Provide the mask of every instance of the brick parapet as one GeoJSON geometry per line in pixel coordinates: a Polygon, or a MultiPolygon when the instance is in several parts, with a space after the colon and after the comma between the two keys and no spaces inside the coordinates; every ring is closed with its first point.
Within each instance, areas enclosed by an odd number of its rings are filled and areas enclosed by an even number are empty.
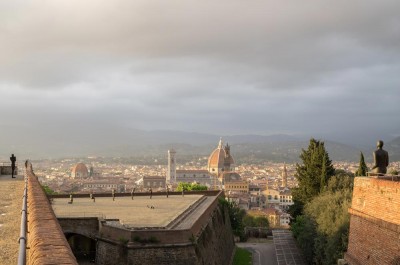
{"type": "Polygon", "coordinates": [[[400,220],[399,216],[400,210],[400,182],[376,178],[360,177],[356,177],[354,183],[353,196],[351,208],[370,216],[400,225],[400,220]]]}
{"type": "Polygon", "coordinates": [[[400,262],[400,182],[385,179],[362,177],[356,177],[354,183],[352,205],[349,210],[350,216],[350,228],[348,249],[345,258],[350,265],[399,264],[395,262],[400,262]]]}
{"type": "Polygon", "coordinates": [[[48,200],[37,178],[33,172],[31,164],[29,163],[27,168],[28,184],[28,199],[27,203],[28,211],[28,242],[27,263],[29,265],[64,264],[78,264],[67,241],[48,200]]]}

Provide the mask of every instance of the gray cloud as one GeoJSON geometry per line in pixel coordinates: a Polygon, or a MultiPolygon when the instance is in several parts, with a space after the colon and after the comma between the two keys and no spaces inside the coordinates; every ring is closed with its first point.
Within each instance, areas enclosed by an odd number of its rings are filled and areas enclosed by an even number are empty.
{"type": "Polygon", "coordinates": [[[400,3],[396,1],[320,1],[294,2],[270,1],[266,2],[214,1],[38,1],[32,0],[27,3],[23,1],[3,1],[0,5],[0,111],[7,114],[0,122],[4,127],[18,123],[61,124],[69,122],[101,124],[111,126],[115,124],[142,129],[165,129],[225,134],[244,133],[284,133],[328,136],[344,141],[350,141],[368,130],[373,135],[397,135],[400,127],[396,114],[400,112],[399,76],[400,64],[400,3]]]}

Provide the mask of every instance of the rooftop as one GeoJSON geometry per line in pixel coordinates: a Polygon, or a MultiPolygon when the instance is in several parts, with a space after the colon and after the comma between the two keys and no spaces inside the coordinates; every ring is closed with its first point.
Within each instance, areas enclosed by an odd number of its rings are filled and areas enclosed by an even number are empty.
{"type": "MultiPolygon", "coordinates": [[[[94,202],[89,197],[85,198],[73,198],[73,204],[68,204],[70,198],[54,198],[52,206],[57,217],[88,217],[95,216],[107,219],[119,219],[121,224],[128,228],[138,228],[149,227],[166,228],[172,222],[190,209],[195,208],[189,215],[196,215],[204,213],[203,207],[205,210],[212,201],[203,195],[185,195],[183,198],[182,195],[171,195],[167,198],[165,196],[154,196],[154,193],[151,200],[149,196],[139,196],[135,195],[133,201],[130,196],[120,197],[116,197],[114,202],[112,197],[96,197],[94,202]]],[[[192,218],[185,218],[190,220],[192,218]]]]}

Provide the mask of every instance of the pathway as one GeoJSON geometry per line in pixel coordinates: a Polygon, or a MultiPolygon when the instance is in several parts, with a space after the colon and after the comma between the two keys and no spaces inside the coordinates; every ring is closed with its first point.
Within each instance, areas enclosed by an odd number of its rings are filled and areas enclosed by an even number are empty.
{"type": "Polygon", "coordinates": [[[23,176],[18,176],[13,180],[10,175],[0,175],[0,264],[17,264],[19,245],[18,240],[20,232],[20,227],[22,200],[24,185],[24,181],[23,176]]]}

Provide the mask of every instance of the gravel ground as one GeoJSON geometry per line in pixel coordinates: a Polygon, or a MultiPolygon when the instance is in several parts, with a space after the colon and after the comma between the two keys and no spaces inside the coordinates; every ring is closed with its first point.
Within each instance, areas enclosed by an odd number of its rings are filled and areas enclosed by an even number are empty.
{"type": "Polygon", "coordinates": [[[57,217],[88,216],[102,216],[108,218],[115,218],[120,220],[120,223],[130,227],[164,227],[167,225],[191,205],[204,196],[202,195],[187,195],[183,197],[180,195],[170,195],[169,198],[162,196],[153,196],[152,200],[148,197],[138,196],[132,200],[131,197],[116,197],[114,202],[111,197],[104,198],[98,197],[94,203],[89,197],[85,198],[74,198],[73,204],[68,204],[69,198],[62,198],[53,199],[52,207],[57,217]],[[150,208],[152,205],[154,209],[150,208]]]}
{"type": "Polygon", "coordinates": [[[17,264],[19,245],[18,241],[20,230],[21,210],[24,185],[23,177],[19,175],[17,179],[12,179],[11,176],[0,176],[0,264],[3,265],[17,264]]]}

